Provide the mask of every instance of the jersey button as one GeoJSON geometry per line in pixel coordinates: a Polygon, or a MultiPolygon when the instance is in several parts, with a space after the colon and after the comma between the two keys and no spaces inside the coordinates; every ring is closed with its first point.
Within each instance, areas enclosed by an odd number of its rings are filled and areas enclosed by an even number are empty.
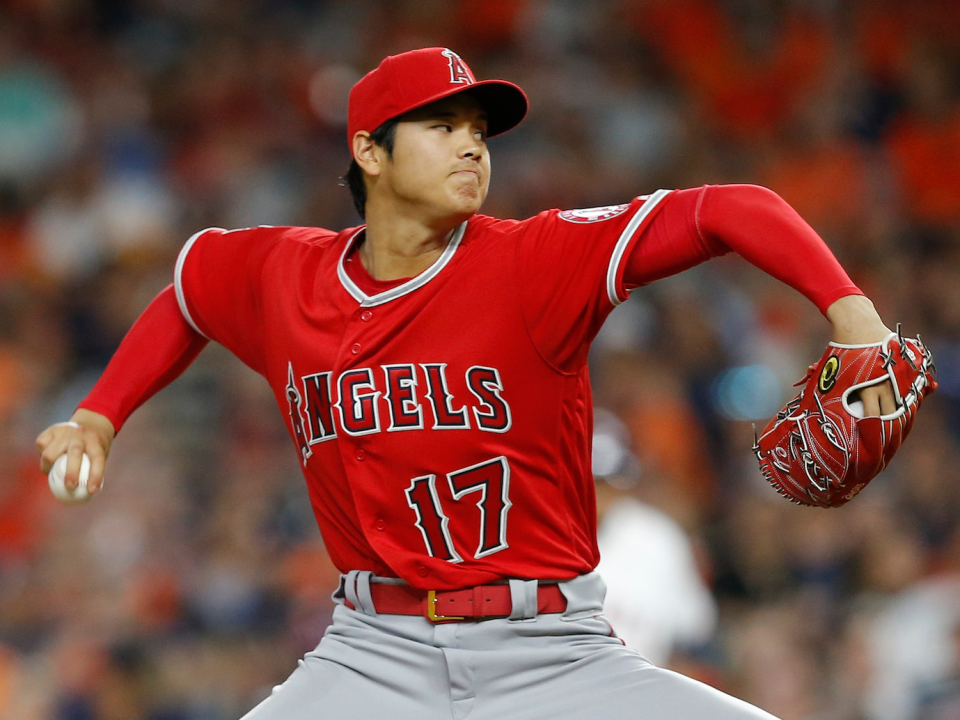
{"type": "Polygon", "coordinates": [[[428,569],[420,564],[417,569],[417,574],[421,577],[426,577],[428,573],[428,569]]]}
{"type": "Polygon", "coordinates": [[[351,352],[355,355],[359,353],[361,349],[361,345],[358,343],[354,343],[351,347],[351,352]]]}
{"type": "Polygon", "coordinates": [[[361,449],[356,451],[356,459],[359,461],[363,461],[365,458],[365,452],[361,449]]]}
{"type": "Polygon", "coordinates": [[[386,523],[382,518],[377,520],[375,526],[378,531],[384,531],[386,528],[386,523]]]}
{"type": "Polygon", "coordinates": [[[364,310],[366,311],[363,311],[360,317],[364,322],[368,322],[373,317],[373,313],[368,310],[364,310]]]}

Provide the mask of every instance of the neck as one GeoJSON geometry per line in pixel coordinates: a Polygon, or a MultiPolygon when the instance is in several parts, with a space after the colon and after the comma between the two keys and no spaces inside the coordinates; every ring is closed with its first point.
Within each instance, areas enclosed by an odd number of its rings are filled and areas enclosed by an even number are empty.
{"type": "Polygon", "coordinates": [[[374,279],[386,281],[416,276],[432,265],[445,250],[456,228],[464,220],[459,218],[448,218],[440,222],[430,223],[417,218],[411,218],[395,212],[386,212],[368,204],[365,239],[358,252],[364,267],[374,279]]]}

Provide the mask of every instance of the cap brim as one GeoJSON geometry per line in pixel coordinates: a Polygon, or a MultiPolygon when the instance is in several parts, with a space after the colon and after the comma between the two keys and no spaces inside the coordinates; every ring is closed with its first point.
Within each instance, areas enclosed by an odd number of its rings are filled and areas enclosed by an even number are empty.
{"type": "Polygon", "coordinates": [[[398,117],[442,99],[461,93],[469,93],[475,97],[486,112],[488,125],[487,137],[499,135],[513,128],[522,121],[528,111],[528,101],[526,95],[518,85],[502,80],[486,80],[466,85],[456,86],[428,98],[393,117],[398,117]]]}
{"type": "Polygon", "coordinates": [[[499,80],[488,80],[475,83],[463,89],[477,98],[485,110],[488,116],[488,137],[499,135],[513,128],[523,120],[528,110],[528,101],[524,92],[515,84],[499,80]]]}

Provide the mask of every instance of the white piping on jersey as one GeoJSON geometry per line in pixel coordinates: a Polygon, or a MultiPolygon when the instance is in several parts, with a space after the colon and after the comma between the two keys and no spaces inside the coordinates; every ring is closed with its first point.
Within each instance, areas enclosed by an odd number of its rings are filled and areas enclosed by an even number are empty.
{"type": "Polygon", "coordinates": [[[342,284],[352,297],[358,301],[362,307],[371,307],[388,302],[411,292],[423,286],[435,277],[445,266],[453,256],[461,241],[467,225],[466,221],[458,226],[440,257],[425,271],[401,285],[372,296],[368,296],[355,284],[346,271],[344,263],[345,257],[352,247],[356,238],[363,229],[357,231],[348,241],[338,263],[337,273],[342,284]]]}
{"type": "Polygon", "coordinates": [[[630,221],[622,233],[615,246],[608,268],[606,282],[608,297],[612,305],[616,306],[622,303],[618,296],[616,279],[619,267],[623,259],[627,246],[639,227],[654,209],[671,191],[660,189],[649,196],[630,221]]]}
{"type": "Polygon", "coordinates": [[[182,272],[186,259],[188,253],[198,238],[204,233],[210,230],[222,230],[222,228],[206,228],[191,236],[184,245],[179,254],[176,262],[174,276],[174,284],[177,301],[182,314],[187,322],[196,332],[205,337],[207,337],[199,328],[190,315],[186,302],[182,286],[182,272]]]}

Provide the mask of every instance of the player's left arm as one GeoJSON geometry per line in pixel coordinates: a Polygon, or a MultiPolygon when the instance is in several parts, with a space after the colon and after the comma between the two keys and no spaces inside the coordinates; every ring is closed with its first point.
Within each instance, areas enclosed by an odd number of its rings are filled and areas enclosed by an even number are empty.
{"type": "MultiPolygon", "coordinates": [[[[664,203],[654,222],[650,224],[627,258],[623,275],[624,285],[637,287],[686,269],[706,260],[733,251],[767,273],[797,290],[814,303],[833,325],[833,341],[845,344],[865,344],[881,341],[891,333],[871,302],[851,280],[824,241],[787,203],[771,190],[756,185],[721,185],[674,192],[664,203]]],[[[887,383],[862,392],[866,415],[886,414],[897,409],[892,387],[887,383]]]]}

